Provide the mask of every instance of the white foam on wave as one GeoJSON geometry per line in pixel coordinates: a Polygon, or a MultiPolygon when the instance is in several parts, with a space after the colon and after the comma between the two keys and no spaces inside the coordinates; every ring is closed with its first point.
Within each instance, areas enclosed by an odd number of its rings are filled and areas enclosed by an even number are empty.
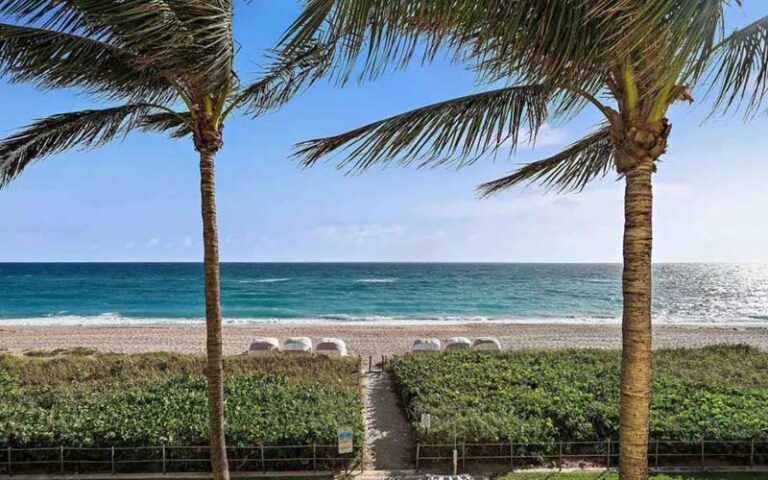
{"type": "MultiPolygon", "coordinates": [[[[477,323],[508,324],[543,324],[556,325],[560,324],[585,325],[620,325],[622,319],[609,317],[572,317],[568,318],[538,317],[524,317],[514,318],[475,316],[449,316],[417,317],[329,315],[326,316],[282,318],[278,317],[260,318],[224,318],[223,323],[229,325],[273,325],[282,324],[343,325],[358,326],[375,324],[389,326],[449,324],[453,325],[477,323]]],[[[55,315],[39,317],[0,319],[0,326],[82,326],[105,327],[165,326],[195,326],[204,324],[204,318],[164,318],[142,317],[124,317],[116,313],[106,312],[95,316],[55,315]]],[[[697,320],[689,318],[664,318],[654,318],[654,325],[670,325],[700,327],[766,327],[768,323],[764,320],[754,319],[717,321],[697,320]]]]}
{"type": "Polygon", "coordinates": [[[358,283],[392,283],[398,280],[395,278],[364,278],[362,279],[356,279],[355,282],[358,283]]]}
{"type": "Polygon", "coordinates": [[[253,283],[274,283],[285,282],[291,280],[290,278],[267,278],[265,279],[242,280],[238,281],[238,283],[246,284],[253,283]]]}

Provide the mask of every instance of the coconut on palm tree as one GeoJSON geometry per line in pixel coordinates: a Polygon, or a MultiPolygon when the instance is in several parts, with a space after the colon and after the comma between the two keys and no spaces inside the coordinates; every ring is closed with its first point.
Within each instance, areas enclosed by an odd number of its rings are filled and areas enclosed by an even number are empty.
{"type": "Polygon", "coordinates": [[[623,343],[620,394],[620,471],[623,479],[647,479],[651,369],[651,304],[652,178],[672,130],[666,113],[675,102],[693,100],[689,92],[696,82],[715,82],[718,104],[733,105],[745,99],[753,112],[768,87],[768,17],[724,39],[724,8],[731,2],[702,0],[514,0],[308,0],[303,12],[283,38],[288,47],[314,39],[333,49],[334,73],[342,83],[352,76],[373,79],[390,68],[404,67],[417,57],[426,63],[443,53],[472,70],[485,91],[419,108],[334,136],[307,141],[298,146],[297,156],[308,166],[329,155],[339,155],[341,168],[356,173],[378,164],[465,166],[505,145],[513,148],[533,137],[544,122],[569,119],[588,107],[595,107],[604,118],[595,131],[553,156],[524,166],[507,177],[480,186],[481,195],[490,195],[523,182],[538,182],[561,191],[581,190],[589,181],[614,171],[624,180],[623,301],[622,330],[623,343]]]}
{"type": "Polygon", "coordinates": [[[224,122],[237,108],[256,118],[288,101],[298,91],[322,71],[325,64],[323,52],[312,45],[285,56],[273,55],[272,66],[250,84],[242,85],[233,69],[235,50],[232,35],[232,0],[128,0],[116,2],[100,0],[0,0],[0,13],[15,23],[0,23],[0,73],[16,82],[30,82],[45,90],[72,87],[79,88],[95,100],[112,104],[102,108],[57,114],[40,119],[0,142],[0,188],[8,184],[36,160],[68,149],[97,147],[134,130],[162,132],[176,138],[191,138],[199,157],[202,223],[203,227],[209,429],[212,467],[215,479],[229,478],[226,456],[218,242],[214,182],[215,154],[222,148],[224,122]]]}

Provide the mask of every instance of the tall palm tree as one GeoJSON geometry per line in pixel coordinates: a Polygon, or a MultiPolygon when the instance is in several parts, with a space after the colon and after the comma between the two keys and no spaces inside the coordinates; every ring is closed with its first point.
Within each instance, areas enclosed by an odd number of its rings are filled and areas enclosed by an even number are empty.
{"type": "Polygon", "coordinates": [[[222,147],[224,121],[238,108],[254,118],[280,106],[323,71],[324,57],[320,49],[310,46],[286,56],[272,55],[272,65],[255,82],[242,86],[233,68],[235,50],[232,35],[232,0],[0,0],[0,14],[16,23],[0,23],[0,72],[15,82],[29,82],[46,90],[76,86],[97,100],[117,104],[104,108],[63,113],[40,119],[0,142],[0,188],[7,185],[35,160],[76,147],[93,148],[133,131],[165,132],[174,138],[191,138],[199,156],[201,208],[203,227],[209,429],[212,467],[215,479],[229,479],[225,437],[219,262],[214,179],[215,156],[222,147]]]}
{"type": "Polygon", "coordinates": [[[708,81],[714,86],[718,105],[728,107],[745,102],[754,113],[768,88],[768,16],[724,39],[724,6],[735,1],[685,0],[514,0],[310,0],[283,40],[288,48],[315,39],[333,50],[334,77],[342,83],[354,75],[362,79],[376,78],[390,68],[405,67],[416,56],[428,63],[441,52],[475,72],[478,84],[490,89],[389,117],[342,134],[300,143],[296,153],[307,167],[332,154],[341,155],[339,167],[355,174],[378,164],[466,166],[505,145],[512,148],[535,137],[544,122],[572,118],[588,105],[596,108],[604,118],[595,131],[551,157],[523,166],[508,176],[480,186],[480,195],[491,195],[523,182],[538,182],[561,191],[581,190],[589,181],[615,171],[625,182],[624,204],[622,354],[620,397],[620,471],[623,479],[647,479],[651,366],[651,310],[652,174],[666,149],[671,126],[666,114],[673,103],[693,100],[688,90],[697,82],[708,81]]]}

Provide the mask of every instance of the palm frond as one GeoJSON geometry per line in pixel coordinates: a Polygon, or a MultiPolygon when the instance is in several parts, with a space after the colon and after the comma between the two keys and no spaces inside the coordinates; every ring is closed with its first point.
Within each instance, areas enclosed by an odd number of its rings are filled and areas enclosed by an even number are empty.
{"type": "Polygon", "coordinates": [[[168,0],[129,0],[119,1],[91,0],[0,0],[0,14],[4,14],[28,24],[42,23],[44,28],[75,33],[81,33],[89,37],[97,37],[105,42],[125,48],[146,51],[151,50],[158,54],[168,47],[174,45],[178,46],[192,43],[191,35],[172,8],[168,0]]]}
{"type": "Polygon", "coordinates": [[[431,60],[444,48],[452,53],[455,61],[471,60],[495,67],[496,71],[484,70],[489,77],[504,78],[516,76],[523,82],[569,82],[589,85],[605,75],[608,59],[620,58],[628,52],[620,49],[627,44],[615,41],[615,32],[621,28],[622,22],[637,7],[623,0],[608,0],[615,8],[594,9],[590,1],[493,0],[308,0],[303,11],[286,32],[281,42],[288,45],[300,45],[312,39],[333,47],[335,72],[343,82],[355,67],[360,67],[360,78],[374,78],[389,68],[401,68],[420,56],[423,62],[431,60]]]}
{"type": "Polygon", "coordinates": [[[75,33],[119,47],[138,55],[145,66],[180,73],[207,81],[215,79],[222,83],[229,81],[232,66],[233,48],[231,34],[232,0],[126,0],[116,1],[94,0],[0,0],[0,14],[5,14],[29,25],[42,25],[46,28],[69,33],[75,33]]]}
{"type": "Polygon", "coordinates": [[[549,189],[555,189],[561,192],[574,191],[580,191],[593,179],[600,176],[604,176],[614,167],[615,161],[614,152],[609,127],[605,126],[595,132],[574,143],[561,152],[548,158],[527,164],[505,177],[480,185],[477,190],[481,197],[485,197],[495,194],[523,183],[539,183],[549,189]]]}
{"type": "MultiPolygon", "coordinates": [[[[621,45],[620,51],[641,53],[649,45],[655,45],[659,40],[665,44],[665,49],[653,48],[656,55],[665,55],[664,62],[668,64],[680,61],[684,63],[700,60],[724,26],[724,6],[732,0],[644,0],[640,2],[633,0],[595,0],[589,3],[594,12],[607,11],[614,11],[616,24],[612,26],[603,26],[611,32],[607,39],[621,45]]],[[[655,58],[653,63],[660,63],[655,58]]]]}
{"type": "Polygon", "coordinates": [[[100,110],[87,110],[53,115],[36,121],[0,142],[0,189],[15,178],[30,164],[46,156],[67,150],[74,147],[91,148],[105,144],[117,136],[128,132],[146,114],[155,107],[147,104],[129,104],[100,110]]]}
{"type": "Polygon", "coordinates": [[[713,72],[712,89],[715,93],[715,108],[726,112],[733,108],[744,108],[746,118],[758,113],[768,91],[768,15],[739,30],[735,31],[716,47],[711,62],[713,72]]]}
{"type": "Polygon", "coordinates": [[[462,166],[472,163],[483,153],[494,150],[505,144],[513,148],[518,144],[521,130],[526,130],[532,138],[544,122],[547,112],[548,90],[538,85],[525,85],[499,89],[471,95],[423,107],[364,126],[340,135],[298,143],[294,156],[300,158],[305,166],[310,166],[323,157],[337,151],[344,151],[344,158],[338,167],[354,172],[362,171],[376,164],[396,163],[407,165],[420,158],[420,166],[454,164],[462,166]]]}
{"type": "Polygon", "coordinates": [[[24,26],[0,24],[0,71],[16,82],[33,82],[44,88],[56,88],[78,86],[98,95],[109,99],[124,98],[163,103],[173,98],[175,92],[165,80],[156,76],[152,69],[143,66],[139,57],[121,48],[93,39],[74,34],[24,26]]]}
{"type": "Polygon", "coordinates": [[[247,113],[253,116],[258,116],[287,102],[300,91],[313,83],[322,76],[328,67],[330,58],[328,50],[316,44],[312,44],[292,51],[273,51],[272,64],[260,79],[240,91],[233,103],[235,107],[245,106],[247,113]]]}
{"type": "Polygon", "coordinates": [[[192,130],[190,126],[192,123],[192,118],[190,112],[177,112],[173,113],[165,111],[146,115],[141,118],[139,126],[142,130],[153,132],[168,133],[171,138],[182,138],[192,134],[192,130]]]}
{"type": "Polygon", "coordinates": [[[194,77],[211,81],[224,85],[230,83],[234,59],[234,46],[232,29],[233,5],[231,0],[197,0],[175,1],[165,0],[167,4],[174,12],[193,40],[184,50],[184,54],[189,58],[187,69],[191,71],[194,77]]]}
{"type": "Polygon", "coordinates": [[[85,30],[91,33],[95,33],[83,10],[79,8],[78,2],[72,1],[50,0],[0,0],[0,15],[29,24],[40,25],[44,28],[69,32],[76,32],[85,30]]]}

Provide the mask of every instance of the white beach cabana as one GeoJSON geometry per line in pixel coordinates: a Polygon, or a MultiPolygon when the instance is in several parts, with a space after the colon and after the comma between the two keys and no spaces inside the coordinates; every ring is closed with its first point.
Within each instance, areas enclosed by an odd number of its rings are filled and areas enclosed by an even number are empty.
{"type": "Polygon", "coordinates": [[[447,339],[446,339],[444,348],[442,349],[445,351],[452,351],[469,350],[472,346],[472,342],[468,338],[464,337],[452,337],[447,339]]]}
{"type": "Polygon", "coordinates": [[[277,338],[267,337],[260,337],[254,339],[251,343],[247,353],[250,355],[262,355],[280,353],[280,344],[277,338]]]}
{"type": "Polygon", "coordinates": [[[496,352],[501,352],[502,350],[499,340],[494,337],[479,337],[474,341],[472,345],[472,349],[477,351],[496,352]]]}
{"type": "Polygon", "coordinates": [[[411,352],[439,352],[441,349],[441,343],[439,339],[435,338],[426,338],[424,339],[418,339],[414,341],[412,347],[411,352]]]}
{"type": "Polygon", "coordinates": [[[305,337],[291,337],[284,340],[282,346],[282,350],[284,353],[295,354],[312,354],[313,352],[312,342],[309,338],[305,337]]]}
{"type": "Polygon", "coordinates": [[[315,354],[333,357],[342,357],[347,356],[347,349],[344,341],[337,338],[321,338],[315,346],[315,354]]]}

